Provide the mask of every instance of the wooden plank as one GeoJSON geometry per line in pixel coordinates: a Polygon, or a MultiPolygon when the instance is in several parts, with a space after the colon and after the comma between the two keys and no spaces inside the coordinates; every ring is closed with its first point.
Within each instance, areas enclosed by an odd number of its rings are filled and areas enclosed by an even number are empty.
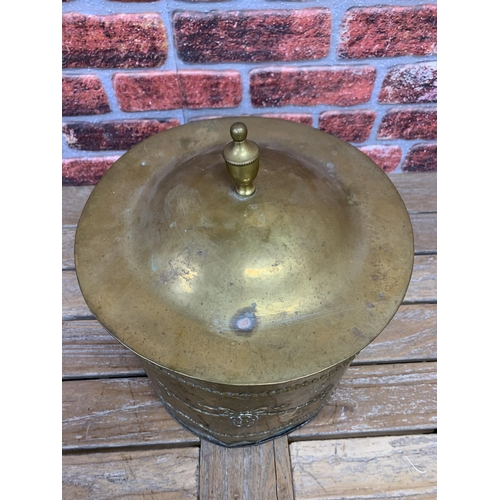
{"type": "Polygon", "coordinates": [[[392,436],[324,441],[311,441],[291,443],[290,449],[295,496],[295,500],[308,499],[350,500],[359,499],[368,500],[372,499],[407,498],[422,500],[436,498],[437,484],[437,441],[435,433],[430,435],[392,436]]]}
{"type": "MultiPolygon", "coordinates": [[[[63,379],[120,376],[145,375],[136,355],[124,347],[95,320],[62,322],[62,367],[63,379]]],[[[358,355],[353,364],[433,360],[437,358],[436,324],[437,306],[433,304],[417,304],[402,306],[384,331],[366,348],[358,355]]]]}
{"type": "Polygon", "coordinates": [[[62,329],[62,369],[63,379],[72,378],[82,378],[118,376],[129,376],[146,375],[137,357],[133,352],[126,348],[113,337],[95,320],[86,320],[84,321],[73,321],[63,322],[62,329]]]}
{"type": "Polygon", "coordinates": [[[419,432],[431,432],[437,428],[436,362],[426,363],[404,363],[392,365],[374,365],[350,367],[344,375],[335,393],[330,397],[315,419],[290,434],[290,440],[317,439],[329,439],[337,437],[419,432]]]}
{"type": "MultiPolygon", "coordinates": [[[[437,300],[436,276],[437,270],[437,255],[421,255],[415,257],[414,268],[410,284],[404,301],[408,303],[421,302],[431,302],[437,300]]],[[[78,285],[75,271],[68,270],[62,272],[62,282],[63,298],[62,317],[63,321],[81,319],[92,319],[93,317],[84,300],[78,285]]]]}
{"type": "MultiPolygon", "coordinates": [[[[415,253],[420,254],[428,254],[437,252],[437,233],[436,229],[437,221],[437,215],[434,213],[426,213],[422,214],[411,214],[410,217],[412,223],[414,234],[415,253]]],[[[74,241],[76,228],[64,228],[62,234],[63,249],[62,254],[62,269],[71,270],[75,268],[74,261],[74,241]]]]}
{"type": "Polygon", "coordinates": [[[400,194],[409,212],[437,212],[437,173],[430,173],[396,174],[388,175],[400,194]]]}
{"type": "Polygon", "coordinates": [[[113,499],[148,500],[152,499],[173,500],[196,499],[198,494],[198,475],[199,447],[175,449],[119,452],[62,456],[62,499],[67,500],[109,500],[113,499]]]}
{"type": "Polygon", "coordinates": [[[200,440],[175,421],[164,408],[155,393],[148,378],[128,378],[124,379],[109,379],[73,381],[63,382],[63,417],[62,428],[63,450],[87,450],[138,445],[160,445],[197,444],[200,440]]]}
{"type": "Polygon", "coordinates": [[[204,440],[201,441],[200,458],[200,500],[230,500],[234,499],[247,500],[252,500],[257,497],[262,500],[288,500],[293,498],[293,489],[291,479],[290,462],[286,435],[258,446],[252,446],[233,448],[221,447],[204,440]]]}
{"type": "MultiPolygon", "coordinates": [[[[400,194],[409,212],[433,212],[437,211],[437,175],[433,173],[403,174],[390,174],[389,177],[400,194]]],[[[63,226],[76,226],[80,217],[85,204],[92,191],[94,186],[66,186],[62,188],[62,213],[63,217],[62,222],[63,226]]]]}
{"type": "Polygon", "coordinates": [[[62,228],[62,270],[75,270],[74,255],[74,244],[75,238],[76,228],[62,228]]]}
{"type": "Polygon", "coordinates": [[[278,500],[284,500],[293,499],[293,488],[291,464],[288,441],[287,436],[283,436],[273,440],[274,446],[276,481],[276,495],[278,500]]]}
{"type": "Polygon", "coordinates": [[[405,303],[426,302],[437,302],[437,255],[418,255],[414,257],[414,265],[410,283],[404,300],[405,303]]]}
{"type": "MultiPolygon", "coordinates": [[[[336,392],[329,399],[317,418],[290,435],[292,439],[310,439],[320,437],[371,435],[383,433],[429,431],[436,429],[436,363],[411,363],[392,365],[373,365],[350,367],[342,379],[336,392]]],[[[63,447],[68,450],[80,450],[122,446],[167,445],[198,442],[198,438],[182,428],[164,409],[147,378],[128,378],[67,381],[63,383],[63,447]]]]}
{"type": "Polygon", "coordinates": [[[64,186],[62,189],[62,226],[76,226],[78,222],[86,202],[92,191],[95,186],[64,186]]]}
{"type": "Polygon", "coordinates": [[[78,283],[75,271],[62,271],[62,320],[92,319],[94,316],[90,311],[81,293],[78,283]]]}
{"type": "Polygon", "coordinates": [[[419,361],[432,361],[437,359],[437,304],[415,304],[401,306],[393,319],[381,334],[355,358],[353,365],[364,363],[377,363],[419,361]]]}
{"type": "Polygon", "coordinates": [[[414,237],[414,250],[416,254],[423,253],[437,253],[437,213],[413,213],[409,215],[413,227],[414,237]]]}

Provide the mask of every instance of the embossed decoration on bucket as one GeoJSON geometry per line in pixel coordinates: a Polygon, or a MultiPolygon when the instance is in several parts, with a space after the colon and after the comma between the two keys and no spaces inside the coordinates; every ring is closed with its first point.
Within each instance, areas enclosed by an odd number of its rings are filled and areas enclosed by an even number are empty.
{"type": "Polygon", "coordinates": [[[388,177],[372,160],[348,143],[311,127],[275,119],[248,117],[203,120],[164,131],[136,145],[111,167],[92,192],[78,225],[75,243],[75,263],[82,294],[97,319],[113,336],[138,355],[161,401],[174,418],[197,435],[226,446],[252,445],[288,432],[314,417],[325,403],[356,354],[376,338],[396,312],[407,290],[413,265],[413,233],[406,208],[388,177]]]}

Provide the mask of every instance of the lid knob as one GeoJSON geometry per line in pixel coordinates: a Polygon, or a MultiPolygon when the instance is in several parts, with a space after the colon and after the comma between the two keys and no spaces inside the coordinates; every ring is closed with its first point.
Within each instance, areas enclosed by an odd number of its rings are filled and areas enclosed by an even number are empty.
{"type": "Polygon", "coordinates": [[[230,133],[233,141],[225,146],[222,153],[225,161],[228,172],[236,182],[236,189],[237,194],[243,197],[249,197],[255,193],[256,188],[253,182],[258,174],[260,149],[258,145],[254,142],[246,139],[248,131],[246,125],[240,122],[235,122],[230,129],[230,133]]]}

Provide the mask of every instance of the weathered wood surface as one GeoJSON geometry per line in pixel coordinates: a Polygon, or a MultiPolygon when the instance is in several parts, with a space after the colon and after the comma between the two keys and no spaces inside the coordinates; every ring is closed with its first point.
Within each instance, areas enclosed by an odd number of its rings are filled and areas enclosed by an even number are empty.
{"type": "MultiPolygon", "coordinates": [[[[393,174],[389,176],[402,198],[409,212],[435,212],[437,209],[437,177],[435,173],[420,173],[416,175],[408,174],[393,174]]],[[[86,186],[72,187],[67,186],[62,188],[62,226],[76,226],[84,206],[94,187],[92,186],[86,186]]]]}
{"type": "Polygon", "coordinates": [[[431,253],[437,253],[437,213],[415,213],[410,215],[410,219],[412,224],[414,235],[414,250],[416,254],[431,253]]]}
{"type": "Polygon", "coordinates": [[[200,500],[231,500],[235,499],[246,500],[289,500],[293,498],[293,490],[287,438],[284,436],[257,446],[233,448],[223,448],[202,439],[200,454],[200,500]]]}
{"type": "Polygon", "coordinates": [[[127,377],[136,376],[144,376],[145,372],[139,362],[138,358],[133,352],[126,348],[113,337],[95,320],[62,322],[62,371],[63,379],[76,378],[116,377],[121,376],[127,377]]]}
{"type": "Polygon", "coordinates": [[[76,228],[62,228],[62,270],[75,270],[74,253],[74,242],[75,238],[76,228]]]}
{"type": "MultiPolygon", "coordinates": [[[[437,255],[416,255],[414,263],[414,268],[410,284],[405,299],[405,303],[424,302],[435,302],[437,299],[437,286],[436,282],[437,262],[437,255]]],[[[62,271],[62,287],[63,293],[62,316],[62,320],[92,319],[93,317],[84,300],[78,285],[75,271],[62,271]]]]}
{"type": "Polygon", "coordinates": [[[414,258],[414,266],[409,286],[406,295],[404,299],[404,303],[426,302],[437,302],[437,255],[416,255],[414,258]]]}
{"type": "Polygon", "coordinates": [[[416,175],[394,174],[390,174],[389,177],[397,189],[405,204],[408,212],[433,212],[437,211],[437,177],[436,173],[420,173],[416,175]]]}
{"type": "Polygon", "coordinates": [[[67,500],[108,500],[117,499],[138,500],[173,500],[196,499],[198,495],[198,479],[199,447],[138,451],[126,451],[63,456],[62,463],[62,499],[67,500]]]}
{"type": "MultiPolygon", "coordinates": [[[[122,345],[94,320],[62,322],[62,373],[64,379],[128,376],[145,375],[136,355],[122,345]]],[[[384,331],[358,355],[353,364],[379,363],[436,360],[437,356],[436,322],[437,308],[436,304],[417,304],[402,306],[384,331]]]]}
{"type": "Polygon", "coordinates": [[[147,377],[135,378],[103,379],[96,380],[68,381],[63,383],[63,415],[62,428],[63,450],[115,448],[117,447],[153,445],[172,446],[182,443],[197,444],[199,439],[176,422],[163,407],[147,377]]]}
{"type": "MultiPolygon", "coordinates": [[[[316,419],[291,434],[292,439],[350,436],[427,431],[436,429],[436,362],[387,365],[373,365],[350,367],[342,379],[336,392],[330,398],[316,419]]],[[[198,439],[179,425],[162,406],[148,378],[108,379],[66,381],[63,385],[63,448],[68,450],[150,445],[173,446],[180,443],[197,443],[198,439]]]]}
{"type": "Polygon", "coordinates": [[[64,186],[62,189],[62,227],[76,227],[86,202],[92,191],[95,186],[64,186]]]}
{"type": "MultiPolygon", "coordinates": [[[[415,254],[429,254],[437,252],[436,217],[436,213],[423,213],[421,214],[411,214],[410,217],[412,223],[414,234],[415,254]]],[[[62,254],[62,268],[66,270],[71,270],[75,268],[74,259],[74,241],[76,228],[63,228],[62,233],[62,241],[63,245],[62,254]]]]}
{"type": "Polygon", "coordinates": [[[392,436],[322,441],[307,441],[292,443],[290,449],[295,500],[350,499],[362,500],[405,498],[423,500],[436,498],[437,488],[437,441],[435,433],[428,435],[392,436]]]}
{"type": "Polygon", "coordinates": [[[65,320],[90,319],[95,317],[90,311],[81,293],[75,271],[62,271],[62,319],[65,320]]]}
{"type": "Polygon", "coordinates": [[[437,304],[415,304],[413,305],[402,305],[392,320],[381,334],[355,358],[353,365],[364,363],[387,363],[415,361],[433,361],[437,359],[437,304]]]}
{"type": "Polygon", "coordinates": [[[436,362],[386,365],[351,366],[344,375],[337,389],[320,411],[316,418],[289,435],[291,440],[306,439],[323,439],[367,435],[383,435],[399,433],[430,432],[437,428],[436,362]]]}

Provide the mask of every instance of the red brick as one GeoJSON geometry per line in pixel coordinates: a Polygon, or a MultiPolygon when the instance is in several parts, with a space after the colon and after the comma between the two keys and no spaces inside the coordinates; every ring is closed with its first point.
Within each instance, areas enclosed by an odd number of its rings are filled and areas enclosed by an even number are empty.
{"type": "Polygon", "coordinates": [[[358,111],[346,112],[330,111],[321,113],[319,117],[319,129],[338,137],[346,141],[358,143],[363,142],[368,139],[376,117],[376,113],[372,111],[358,111]]]}
{"type": "Polygon", "coordinates": [[[312,115],[307,113],[275,113],[271,114],[253,115],[256,116],[261,116],[271,118],[281,119],[295,122],[312,126],[312,115]]]}
{"type": "Polygon", "coordinates": [[[340,41],[337,52],[339,57],[347,58],[391,57],[407,55],[421,56],[436,53],[437,35],[437,10],[435,5],[422,5],[420,6],[396,7],[388,6],[366,7],[355,7],[346,11],[343,18],[340,33],[340,41]]]}
{"type": "Polygon", "coordinates": [[[392,104],[437,102],[437,66],[435,62],[429,63],[411,64],[401,65],[390,68],[384,79],[378,99],[379,103],[392,104]]]}
{"type": "Polygon", "coordinates": [[[383,118],[378,131],[377,139],[429,139],[437,139],[437,111],[434,109],[394,109],[387,112],[383,118]]]}
{"type": "Polygon", "coordinates": [[[168,119],[166,120],[136,120],[114,121],[94,123],[86,122],[81,122],[67,123],[63,125],[63,133],[69,147],[74,149],[94,151],[109,150],[127,150],[139,142],[159,132],[180,125],[179,121],[175,119],[168,119]]]}
{"type": "Polygon", "coordinates": [[[81,186],[84,185],[95,185],[118,158],[120,156],[111,156],[113,157],[83,158],[64,159],[62,163],[62,181],[63,185],[81,186]]]}
{"type": "Polygon", "coordinates": [[[196,12],[176,12],[173,17],[175,38],[178,55],[181,60],[191,63],[216,62],[253,62],[301,60],[322,58],[328,55],[330,46],[331,26],[331,14],[328,8],[310,8],[299,10],[276,10],[218,11],[206,13],[196,12]]]}
{"type": "Polygon", "coordinates": [[[74,76],[62,78],[62,112],[63,116],[91,115],[109,113],[110,109],[107,96],[100,80],[98,76],[92,75],[86,76],[74,76]]]}
{"type": "Polygon", "coordinates": [[[403,165],[402,170],[406,172],[416,172],[437,171],[437,144],[418,144],[413,146],[412,146],[405,159],[403,165]]]}
{"type": "Polygon", "coordinates": [[[173,71],[158,71],[146,73],[119,73],[113,76],[113,84],[120,108],[125,111],[163,110],[185,108],[195,109],[206,108],[221,108],[236,107],[242,99],[242,85],[240,73],[236,71],[210,71],[182,70],[177,72],[173,71]]]}
{"type": "Polygon", "coordinates": [[[297,68],[290,67],[266,69],[257,69],[250,72],[250,90],[252,105],[258,107],[270,107],[290,105],[305,106],[323,104],[330,105],[349,106],[367,102],[371,96],[376,75],[376,69],[370,66],[354,66],[352,67],[333,67],[297,68]]]}
{"type": "Polygon", "coordinates": [[[402,151],[400,147],[396,146],[366,146],[358,148],[368,156],[385,172],[393,172],[398,166],[402,157],[402,151]]]}
{"type": "Polygon", "coordinates": [[[104,16],[69,13],[63,15],[63,27],[62,31],[63,49],[63,68],[95,67],[100,68],[121,68],[154,67],[161,65],[167,58],[167,36],[165,27],[159,14],[155,13],[131,14],[120,14],[104,16]]]}

